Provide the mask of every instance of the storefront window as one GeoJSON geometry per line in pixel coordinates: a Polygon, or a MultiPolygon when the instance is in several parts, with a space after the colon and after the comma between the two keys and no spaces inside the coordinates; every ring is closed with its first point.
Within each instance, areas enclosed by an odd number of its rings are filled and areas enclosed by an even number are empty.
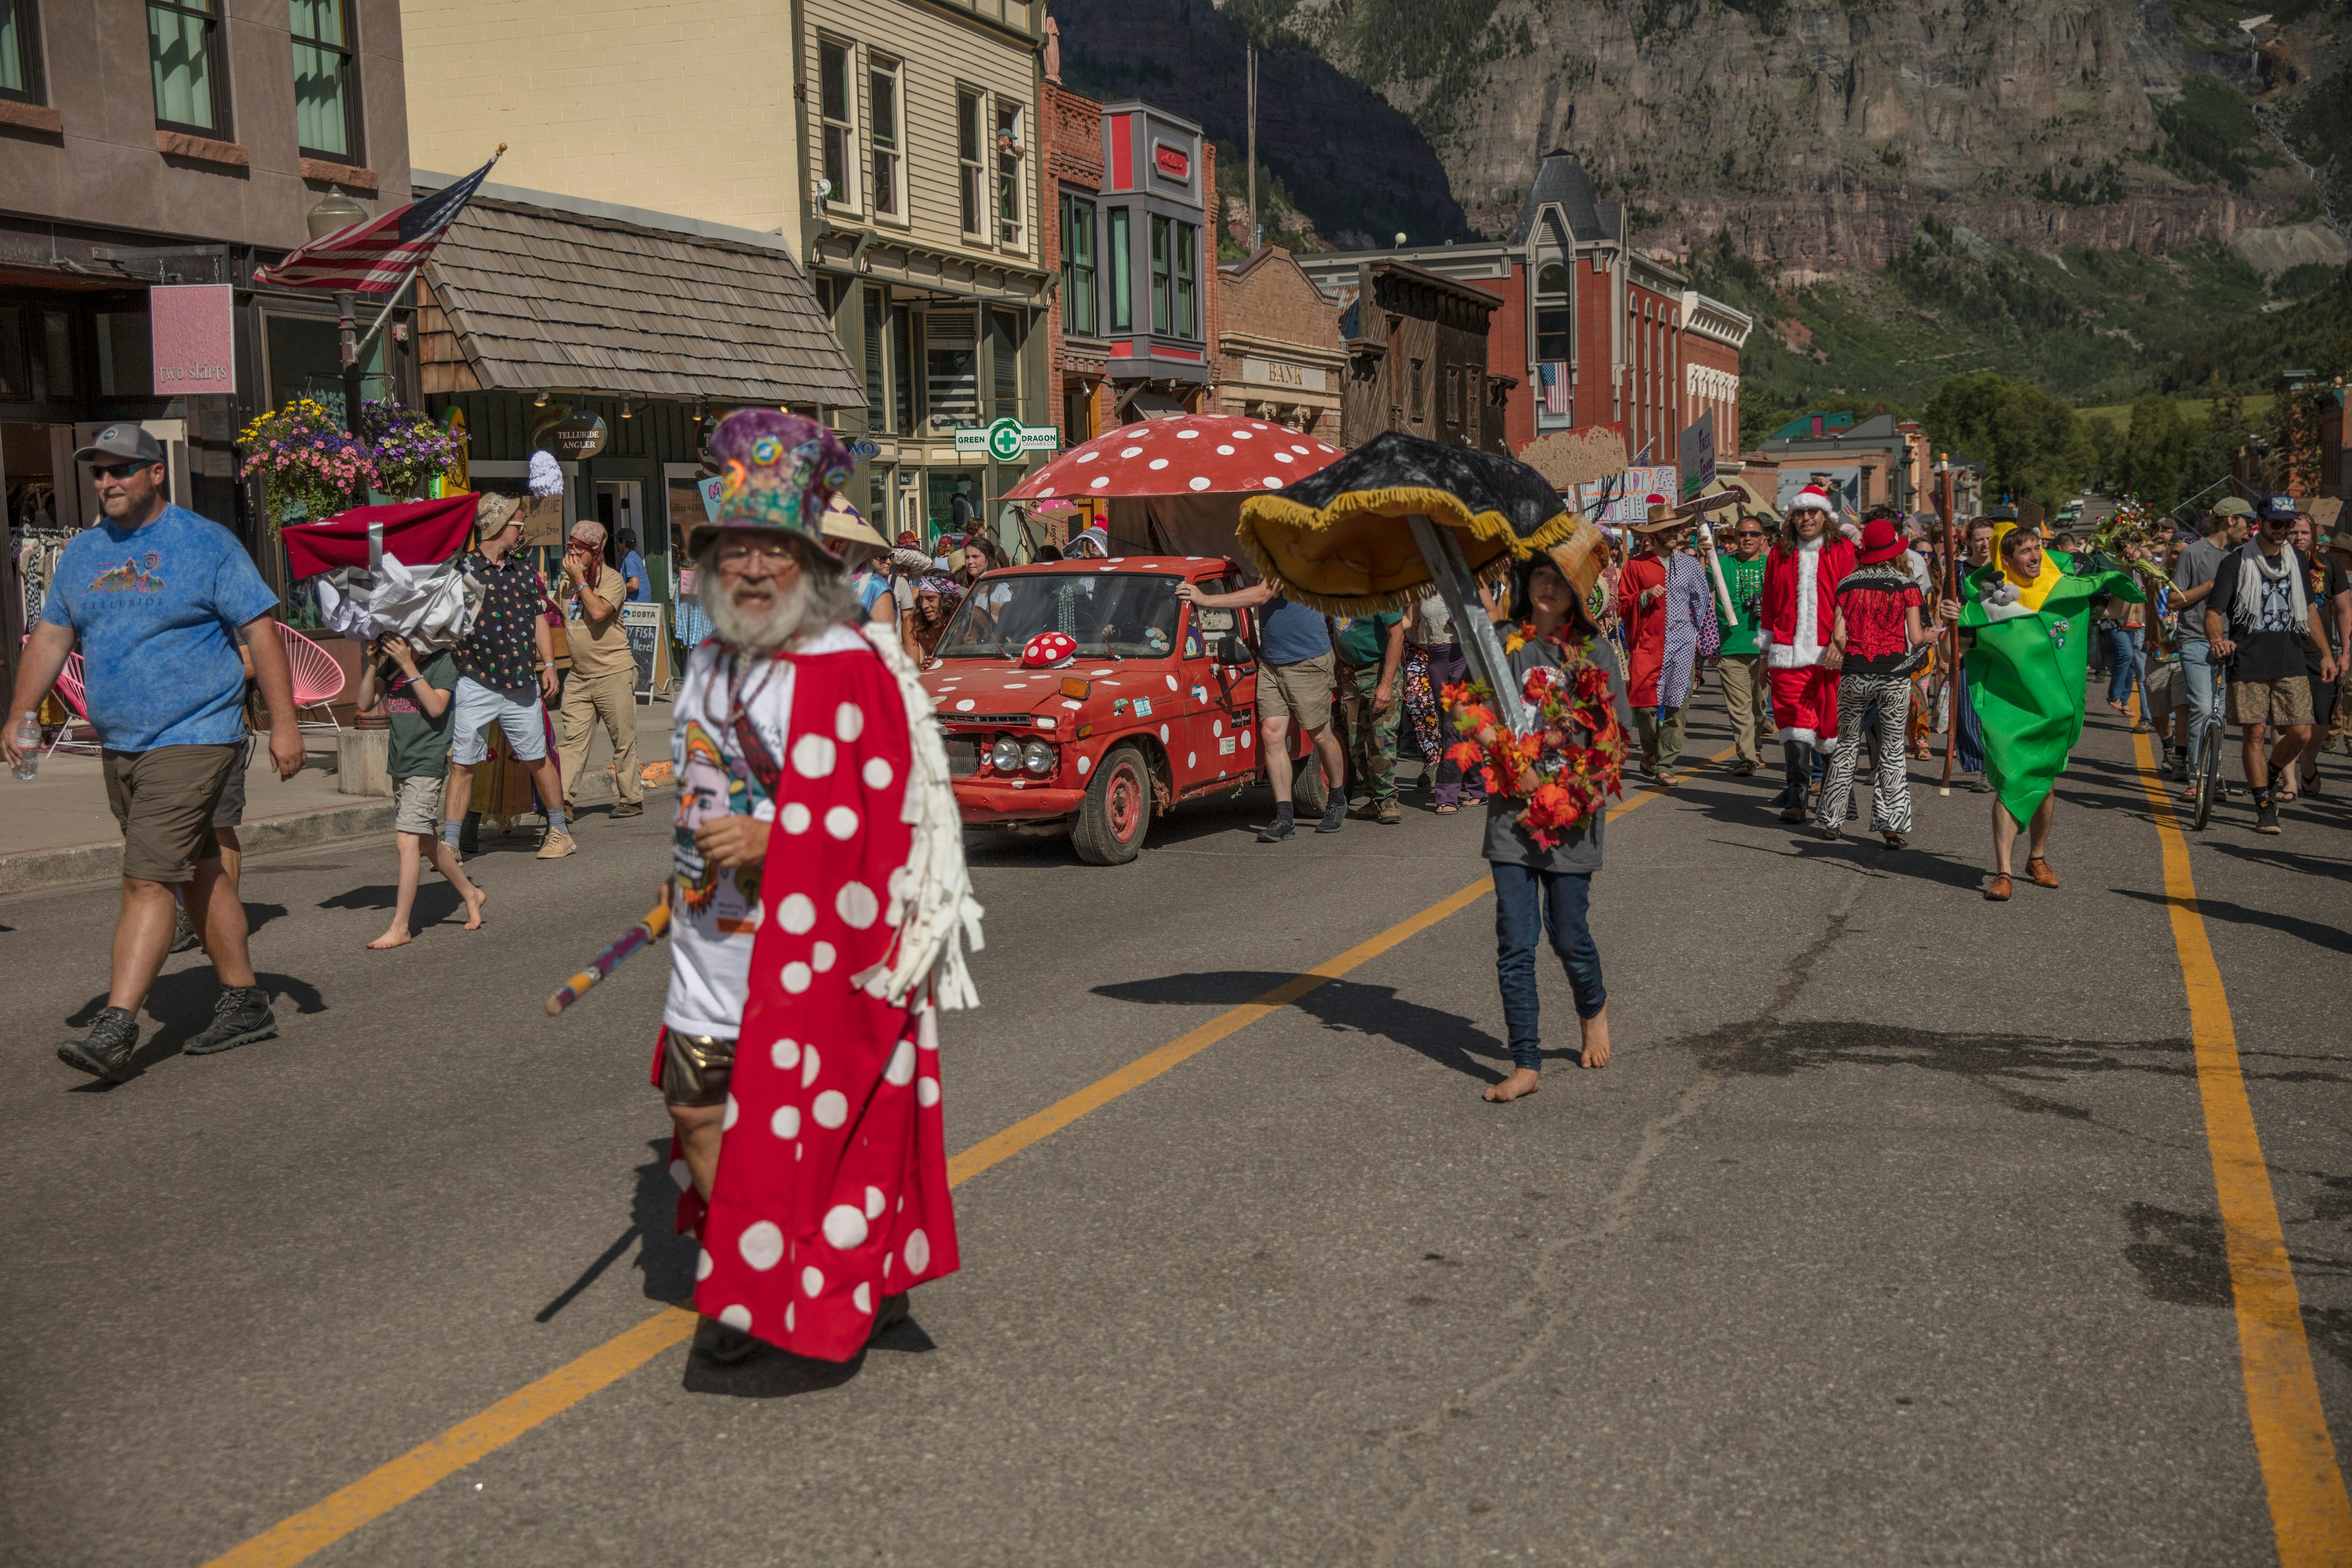
{"type": "Polygon", "coordinates": [[[891,310],[889,345],[895,430],[901,434],[912,434],[918,427],[917,381],[914,371],[913,313],[909,306],[897,306],[891,310]]]}
{"type": "Polygon", "coordinates": [[[149,398],[153,396],[151,325],[147,311],[143,308],[134,311],[103,311],[94,314],[99,358],[99,395],[107,398],[149,398]]]}
{"type": "Polygon", "coordinates": [[[1130,237],[1130,209],[1118,206],[1108,213],[1108,261],[1109,279],[1108,331],[1122,332],[1132,331],[1131,287],[1133,275],[1130,237]]]}
{"type": "Polygon", "coordinates": [[[991,405],[987,417],[1020,416],[1019,319],[1006,312],[992,311],[988,315],[991,353],[991,405]]]}
{"type": "Polygon", "coordinates": [[[349,16],[350,0],[289,0],[299,144],[303,153],[350,163],[360,162],[356,93],[353,74],[354,53],[349,16]]]}
{"type": "Polygon", "coordinates": [[[40,312],[46,396],[54,399],[71,398],[78,395],[79,382],[75,347],[74,319],[70,312],[59,310],[46,310],[40,312]]]}
{"type": "Polygon", "coordinates": [[[981,487],[977,476],[968,471],[933,471],[926,475],[926,543],[944,534],[968,532],[981,514],[981,487]]]}
{"type": "Polygon", "coordinates": [[[977,425],[980,412],[976,315],[971,310],[929,311],[924,331],[928,405],[933,426],[944,427],[977,425]]]}
{"type": "Polygon", "coordinates": [[[0,304],[0,396],[12,401],[29,400],[32,395],[29,359],[24,324],[24,312],[15,306],[0,304]]]}
{"type": "Polygon", "coordinates": [[[221,68],[216,0],[149,0],[147,10],[153,95],[157,124],[214,135],[226,133],[226,85],[221,68]]]}
{"type": "Polygon", "coordinates": [[[0,0],[0,98],[38,102],[41,92],[36,42],[37,35],[32,0],[0,0]]]}
{"type": "Polygon", "coordinates": [[[1095,203],[1066,194],[1061,200],[1062,296],[1066,331],[1080,335],[1093,335],[1097,330],[1097,271],[1096,262],[1095,203]]]}
{"type": "MultiPolygon", "coordinates": [[[[331,318],[270,314],[265,317],[264,341],[269,392],[269,407],[278,407],[296,397],[308,396],[326,407],[340,423],[345,416],[338,324],[331,318]]],[[[384,338],[379,334],[363,363],[365,396],[383,395],[383,360],[384,338]]],[[[143,351],[146,317],[139,317],[143,351]]]]}

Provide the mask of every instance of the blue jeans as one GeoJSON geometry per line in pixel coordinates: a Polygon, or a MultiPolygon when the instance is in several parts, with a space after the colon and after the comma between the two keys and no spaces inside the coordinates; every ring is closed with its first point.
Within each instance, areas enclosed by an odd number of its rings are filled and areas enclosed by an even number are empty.
{"type": "Polygon", "coordinates": [[[1539,1071],[1541,1060],[1538,993],[1535,972],[1535,952],[1546,931],[1570,980],[1580,1018],[1597,1016],[1607,1003],[1600,957],[1587,923],[1591,876],[1550,872],[1496,862],[1490,866],[1496,890],[1496,966],[1510,1052],[1516,1068],[1539,1071]]]}
{"type": "MultiPolygon", "coordinates": [[[[2201,721],[2208,713],[2219,717],[2225,713],[2227,668],[2210,662],[2209,641],[2183,639],[2179,646],[2188,710],[2188,759],[2189,778],[2197,778],[2201,762],[2204,731],[2201,721]]],[[[2218,724],[2213,728],[2217,738],[2226,731],[2218,724]]]]}
{"type": "Polygon", "coordinates": [[[2112,665],[2107,699],[2111,704],[2127,704],[2139,670],[2142,627],[2126,626],[2118,622],[2103,620],[2098,623],[2102,638],[2107,648],[2112,665]]]}

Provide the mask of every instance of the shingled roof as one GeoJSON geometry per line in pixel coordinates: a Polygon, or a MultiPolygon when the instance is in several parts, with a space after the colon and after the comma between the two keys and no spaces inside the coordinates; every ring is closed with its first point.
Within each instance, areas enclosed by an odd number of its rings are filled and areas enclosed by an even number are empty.
{"type": "Polygon", "coordinates": [[[426,330],[425,359],[444,362],[482,390],[570,391],[733,403],[863,407],[864,391],[797,261],[784,249],[486,197],[477,197],[453,224],[425,268],[433,303],[446,315],[448,338],[426,330]]]}
{"type": "Polygon", "coordinates": [[[1597,204],[1591,182],[1580,162],[1567,151],[1557,148],[1546,154],[1517,216],[1509,242],[1515,246],[1525,246],[1543,208],[1556,205],[1564,216],[1576,241],[1622,238],[1622,204],[1597,204]]]}

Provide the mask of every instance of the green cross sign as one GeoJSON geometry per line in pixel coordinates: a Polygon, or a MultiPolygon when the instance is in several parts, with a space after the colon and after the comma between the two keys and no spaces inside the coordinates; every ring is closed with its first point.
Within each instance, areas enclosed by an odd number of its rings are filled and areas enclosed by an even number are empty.
{"type": "Polygon", "coordinates": [[[985,452],[999,462],[1014,462],[1028,450],[1056,450],[1060,444],[1058,428],[1051,426],[1027,426],[1009,416],[998,419],[987,426],[958,428],[955,432],[956,450],[960,453],[985,452]]]}

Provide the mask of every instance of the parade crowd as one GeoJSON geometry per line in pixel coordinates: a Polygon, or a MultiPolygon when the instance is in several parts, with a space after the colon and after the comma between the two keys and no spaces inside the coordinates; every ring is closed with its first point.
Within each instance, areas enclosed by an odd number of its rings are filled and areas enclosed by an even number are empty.
{"type": "MultiPolygon", "coordinates": [[[[1656,496],[1622,540],[1564,514],[1486,578],[1475,605],[1427,590],[1396,608],[1334,617],[1283,580],[1180,597],[1255,616],[1259,737],[1276,804],[1262,843],[1295,837],[1294,786],[1320,773],[1318,833],[1402,821],[1398,754],[1409,743],[1435,815],[1485,808],[1480,852],[1494,879],[1498,986],[1514,1070],[1485,1098],[1518,1100],[1541,1082],[1535,954],[1548,942],[1571,986],[1584,1068],[1610,1060],[1609,997],[1589,912],[1612,793],[1684,779],[1689,706],[1711,672],[1732,725],[1736,777],[1778,769],[1780,822],[1834,840],[1862,816],[1891,854],[1913,833],[1910,768],[1945,733],[1958,782],[1990,798],[1990,900],[2010,900],[2017,877],[2053,889],[2053,785],[2080,734],[2095,652],[2109,708],[2152,734],[2188,795],[2232,723],[2255,832],[2280,832],[2279,804],[2321,789],[2352,619],[2352,531],[2284,497],[2220,502],[2193,531],[2127,506],[2095,531],[1998,510],[1967,523],[1949,559],[1943,529],[1881,509],[1849,518],[1833,494],[1808,486],[1780,513],[1738,491],[1679,508],[1656,496]],[[1494,637],[1517,691],[1497,694],[1471,680],[1470,641],[1494,637]]],[[[980,934],[945,750],[918,673],[1002,553],[977,533],[940,552],[883,539],[838,496],[851,462],[833,433],[796,416],[745,410],[721,423],[711,445],[723,476],[712,518],[687,541],[699,581],[671,727],[677,803],[667,910],[671,975],[648,1072],[671,1120],[680,1228],[699,1237],[700,1352],[731,1361],[766,1345],[838,1363],[905,1314],[910,1288],[958,1267],[940,1104],[940,1015],[976,1002],[962,954],[980,934]]],[[[278,1021],[251,966],[235,853],[251,705],[266,710],[271,765],[289,778],[303,763],[274,595],[228,531],[172,503],[153,437],[119,425],[76,456],[94,466],[104,520],[71,541],[20,667],[5,728],[12,766],[28,718],[78,649],[125,856],[108,1005],[59,1059],[109,1082],[133,1076],[139,1011],[183,921],[220,976],[215,1021],[183,1048],[205,1055],[270,1038],[278,1021]],[[123,560],[146,563],[140,592],[110,587],[123,560]]],[[[489,896],[467,874],[467,810],[495,732],[546,816],[541,859],[579,853],[569,811],[596,727],[611,737],[622,818],[642,812],[632,668],[619,608],[646,589],[636,542],[578,522],[552,586],[522,554],[516,501],[480,497],[464,563],[480,608],[455,647],[421,648],[394,635],[371,643],[357,695],[388,711],[399,893],[377,950],[406,944],[423,868],[443,875],[478,931],[489,896]],[[559,684],[550,622],[565,626],[571,671],[559,684]]],[[[1083,530],[1066,549],[1076,560],[1109,554],[1100,529],[1083,530]]]]}

